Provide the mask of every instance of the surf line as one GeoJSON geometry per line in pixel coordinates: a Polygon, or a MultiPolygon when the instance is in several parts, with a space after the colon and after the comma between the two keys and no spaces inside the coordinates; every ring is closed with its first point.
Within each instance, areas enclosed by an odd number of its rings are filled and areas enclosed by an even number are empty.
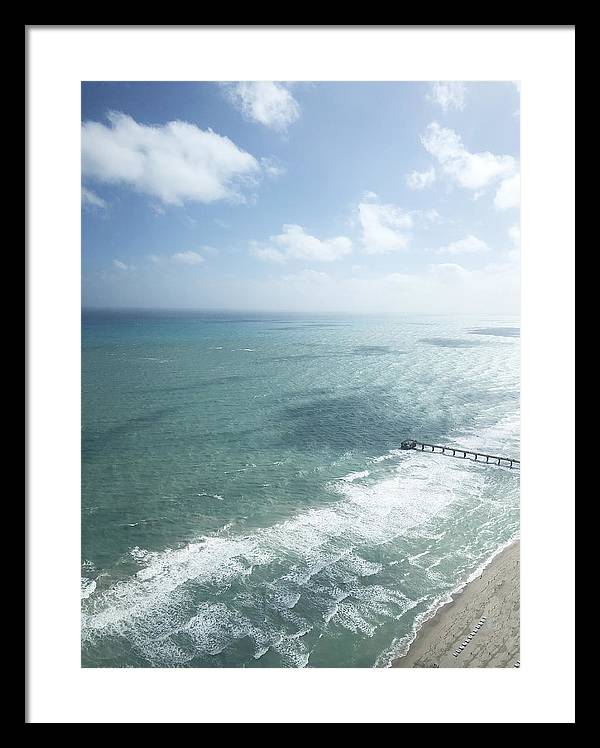
{"type": "Polygon", "coordinates": [[[496,456],[472,451],[461,448],[450,447],[419,442],[411,439],[406,439],[401,442],[400,447],[403,450],[414,450],[442,454],[473,461],[488,464],[494,464],[516,469],[520,469],[520,460],[512,458],[496,456]]]}

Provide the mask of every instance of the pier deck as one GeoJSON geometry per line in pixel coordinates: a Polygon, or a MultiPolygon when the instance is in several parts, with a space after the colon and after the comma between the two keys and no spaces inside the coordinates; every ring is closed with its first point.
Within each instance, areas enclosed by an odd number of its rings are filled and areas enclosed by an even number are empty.
{"type": "Polygon", "coordinates": [[[443,454],[459,458],[468,459],[477,462],[488,464],[493,464],[511,468],[520,469],[520,460],[477,452],[461,448],[430,444],[408,439],[401,442],[401,449],[406,450],[412,449],[415,450],[443,454]]]}

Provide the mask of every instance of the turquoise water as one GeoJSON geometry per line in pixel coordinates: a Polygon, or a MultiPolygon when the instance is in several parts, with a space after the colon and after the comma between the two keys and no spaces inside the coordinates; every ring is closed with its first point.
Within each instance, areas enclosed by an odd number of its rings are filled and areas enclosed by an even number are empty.
{"type": "Polygon", "coordinates": [[[519,457],[519,324],[517,319],[426,317],[385,318],[158,312],[87,312],[83,314],[82,395],[82,664],[88,667],[383,667],[407,648],[419,623],[519,531],[519,471],[437,455],[398,451],[399,441],[408,437],[519,457]]]}

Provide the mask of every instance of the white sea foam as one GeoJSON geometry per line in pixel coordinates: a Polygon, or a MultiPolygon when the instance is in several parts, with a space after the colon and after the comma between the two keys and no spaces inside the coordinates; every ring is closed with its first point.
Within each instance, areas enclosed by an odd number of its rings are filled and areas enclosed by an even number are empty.
{"type": "Polygon", "coordinates": [[[140,548],[136,545],[134,548],[130,549],[129,554],[132,558],[132,559],[138,563],[143,563],[148,557],[150,552],[148,550],[140,548]]]}
{"type": "Polygon", "coordinates": [[[83,577],[81,580],[81,599],[86,599],[95,591],[96,587],[96,581],[94,580],[83,577]]]}
{"type": "Polygon", "coordinates": [[[407,558],[408,562],[412,564],[418,559],[424,556],[429,554],[431,552],[428,550],[426,550],[422,552],[414,555],[407,558]]]}
{"type": "Polygon", "coordinates": [[[330,619],[332,624],[339,625],[355,633],[361,632],[370,637],[374,634],[383,619],[396,620],[402,617],[406,612],[414,607],[417,603],[399,592],[380,585],[374,585],[366,587],[357,587],[348,598],[338,605],[334,615],[330,619]]]}
{"type": "Polygon", "coordinates": [[[378,615],[397,617],[414,602],[381,587],[358,589],[348,597],[341,587],[378,574],[384,565],[366,559],[358,549],[384,544],[428,521],[466,492],[475,497],[482,491],[483,477],[458,462],[444,461],[415,453],[401,463],[388,478],[372,485],[341,480],[330,487],[340,499],[329,506],[312,509],[284,522],[243,536],[208,536],[177,550],[168,550],[158,553],[135,551],[135,558],[144,564],[134,577],[116,584],[89,599],[83,611],[83,638],[90,641],[107,634],[125,636],[152,663],[165,665],[191,658],[183,644],[174,644],[173,635],[186,631],[196,649],[207,630],[218,628],[226,639],[210,634],[219,650],[234,638],[249,635],[255,640],[257,653],[270,645],[287,664],[306,665],[310,653],[291,638],[311,624],[294,612],[303,597],[323,607],[324,617],[334,601],[337,608],[329,617],[347,629],[372,634],[378,625],[378,615]],[[245,578],[255,608],[264,594],[251,580],[255,569],[268,569],[284,562],[293,570],[269,583],[267,618],[278,617],[280,624],[266,622],[260,627],[230,607],[206,608],[192,602],[201,590],[222,589],[245,578]],[[272,644],[281,636],[280,645],[272,644]],[[195,612],[189,615],[190,604],[195,612]],[[323,581],[314,582],[324,574],[323,581]]]}
{"type": "Polygon", "coordinates": [[[301,639],[309,630],[298,632],[298,635],[288,636],[283,637],[279,643],[273,646],[273,649],[280,655],[284,666],[299,668],[305,667],[308,663],[310,655],[305,643],[301,639]]]}
{"type": "Polygon", "coordinates": [[[396,457],[406,456],[406,452],[398,449],[391,449],[385,455],[378,456],[371,458],[372,462],[377,463],[383,462],[392,459],[396,457]]]}
{"type": "Polygon", "coordinates": [[[369,476],[370,472],[367,470],[363,471],[359,471],[350,473],[347,475],[342,477],[341,480],[348,482],[352,482],[369,476]]]}
{"type": "Polygon", "coordinates": [[[494,425],[479,429],[473,440],[478,444],[480,449],[485,448],[486,451],[499,451],[501,456],[513,457],[518,458],[518,453],[514,455],[514,451],[519,449],[520,435],[520,415],[517,411],[508,415],[502,416],[494,425]]]}

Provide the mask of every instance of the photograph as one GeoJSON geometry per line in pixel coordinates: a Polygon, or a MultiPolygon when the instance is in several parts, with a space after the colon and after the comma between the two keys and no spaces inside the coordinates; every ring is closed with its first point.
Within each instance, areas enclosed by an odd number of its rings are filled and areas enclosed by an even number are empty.
{"type": "Polygon", "coordinates": [[[381,668],[520,668],[521,282],[521,84],[519,80],[86,80],[81,81],[81,668],[381,668]]]}

